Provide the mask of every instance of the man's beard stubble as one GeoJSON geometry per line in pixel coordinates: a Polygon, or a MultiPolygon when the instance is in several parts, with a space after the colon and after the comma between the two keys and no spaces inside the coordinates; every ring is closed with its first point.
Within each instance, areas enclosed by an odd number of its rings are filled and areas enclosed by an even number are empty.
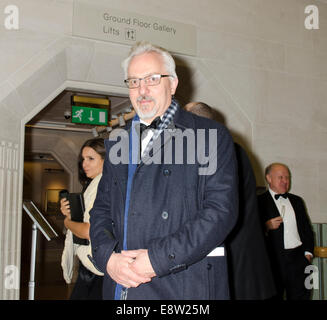
{"type": "Polygon", "coordinates": [[[139,106],[139,104],[138,107],[136,111],[141,120],[146,120],[151,119],[155,117],[157,113],[157,108],[156,101],[153,97],[149,96],[139,96],[136,101],[138,103],[142,100],[148,100],[154,104],[153,108],[149,111],[143,112],[139,106]]]}

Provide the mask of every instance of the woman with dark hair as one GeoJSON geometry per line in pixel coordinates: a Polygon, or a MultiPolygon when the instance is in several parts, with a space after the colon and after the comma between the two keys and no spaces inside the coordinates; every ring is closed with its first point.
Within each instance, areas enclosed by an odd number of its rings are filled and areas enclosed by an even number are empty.
{"type": "Polygon", "coordinates": [[[90,228],[89,217],[89,212],[92,208],[96,196],[98,184],[101,178],[105,154],[104,139],[90,139],[85,142],[81,148],[78,158],[79,180],[83,187],[83,193],[85,208],[83,222],[72,221],[70,212],[69,201],[65,198],[61,200],[61,212],[65,217],[64,224],[67,229],[64,252],[63,250],[62,261],[63,274],[67,283],[72,283],[74,256],[76,255],[79,260],[79,270],[77,279],[72,293],[70,299],[73,300],[93,300],[102,299],[102,287],[103,273],[96,269],[92,261],[92,256],[89,232],[90,228]],[[86,239],[88,244],[84,245],[73,243],[73,235],[82,239],[86,239]]]}
{"type": "Polygon", "coordinates": [[[82,154],[85,147],[87,151],[88,150],[87,146],[88,147],[92,149],[101,156],[102,159],[106,158],[105,157],[105,153],[104,140],[99,138],[96,138],[85,141],[85,142],[81,148],[78,158],[79,179],[79,180],[83,187],[83,189],[87,187],[88,185],[92,180],[92,178],[88,177],[83,167],[83,159],[84,161],[83,154],[82,154]]]}

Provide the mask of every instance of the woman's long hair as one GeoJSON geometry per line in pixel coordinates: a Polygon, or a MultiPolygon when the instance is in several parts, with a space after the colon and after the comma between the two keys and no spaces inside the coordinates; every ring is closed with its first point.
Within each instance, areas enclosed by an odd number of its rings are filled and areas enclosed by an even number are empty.
{"type": "Polygon", "coordinates": [[[83,187],[84,190],[87,186],[92,180],[93,179],[88,178],[85,173],[82,165],[83,161],[82,152],[85,147],[89,147],[91,148],[100,155],[103,160],[105,157],[105,153],[104,140],[101,138],[93,138],[95,139],[90,139],[86,141],[85,142],[82,146],[78,157],[78,164],[79,180],[83,187]]]}

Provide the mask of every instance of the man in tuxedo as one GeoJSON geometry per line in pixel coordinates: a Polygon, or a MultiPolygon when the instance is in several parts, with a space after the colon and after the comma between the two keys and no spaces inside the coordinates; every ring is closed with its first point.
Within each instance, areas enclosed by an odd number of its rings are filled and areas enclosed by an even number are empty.
{"type": "MultiPolygon", "coordinates": [[[[258,210],[256,191],[256,182],[253,170],[249,159],[245,150],[239,144],[234,143],[238,168],[239,217],[235,226],[229,235],[226,240],[226,245],[231,299],[236,300],[261,300],[270,298],[276,294],[274,282],[269,259],[265,245],[263,228],[262,227],[258,210]]],[[[221,122],[223,122],[218,112],[203,102],[191,102],[184,106],[184,109],[197,115],[221,122]]]]}
{"type": "Polygon", "coordinates": [[[271,257],[272,267],[274,273],[275,281],[278,293],[277,297],[282,299],[285,289],[287,300],[309,300],[311,291],[305,287],[305,278],[309,275],[305,273],[305,269],[311,262],[313,256],[314,244],[313,232],[308,218],[303,200],[294,194],[288,193],[290,186],[290,170],[286,165],[279,163],[273,163],[266,168],[265,173],[266,180],[269,186],[269,190],[258,196],[258,201],[260,213],[266,229],[268,249],[271,257]]]}

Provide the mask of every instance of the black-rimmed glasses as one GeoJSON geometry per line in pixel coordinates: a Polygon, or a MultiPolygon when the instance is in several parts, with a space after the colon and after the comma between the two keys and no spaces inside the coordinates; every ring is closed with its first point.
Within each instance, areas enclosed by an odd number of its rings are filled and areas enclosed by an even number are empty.
{"type": "Polygon", "coordinates": [[[160,84],[161,78],[166,77],[171,77],[171,75],[152,74],[143,78],[131,78],[124,80],[125,83],[128,88],[131,89],[138,88],[140,85],[141,80],[144,80],[144,84],[148,86],[155,86],[160,84]]]}

